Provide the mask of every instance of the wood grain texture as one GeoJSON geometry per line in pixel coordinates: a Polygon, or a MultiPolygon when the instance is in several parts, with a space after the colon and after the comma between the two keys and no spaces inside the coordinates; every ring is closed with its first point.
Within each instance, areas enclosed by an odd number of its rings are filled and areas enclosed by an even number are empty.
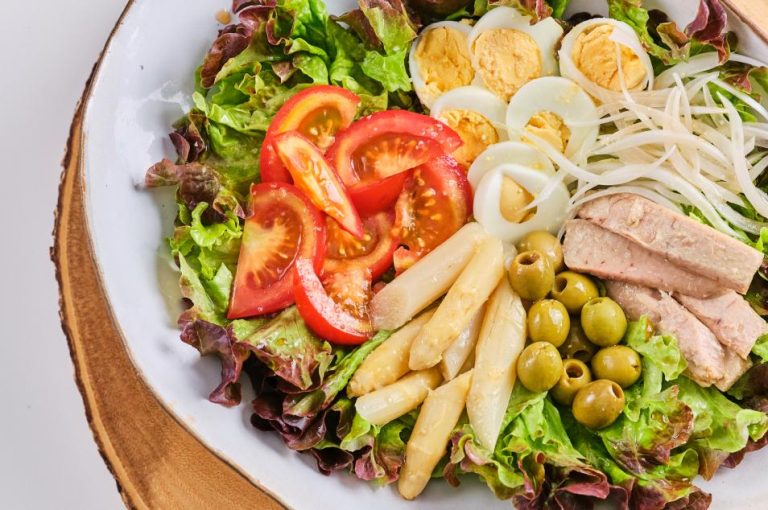
{"type": "Polygon", "coordinates": [[[759,36],[764,40],[768,42],[768,0],[722,0],[722,2],[730,8],[745,23],[759,36]]]}
{"type": "MultiPolygon", "coordinates": [[[[251,483],[236,470],[213,454],[166,411],[139,376],[129,357],[111,312],[94,260],[85,218],[81,164],[83,110],[90,92],[90,79],[72,124],[60,189],[59,202],[56,214],[55,244],[51,254],[56,267],[60,290],[61,319],[75,367],[75,377],[85,405],[87,418],[102,457],[115,478],[122,498],[130,509],[235,509],[278,510],[283,508],[277,501],[251,483]]],[[[768,40],[768,0],[722,0],[764,39],[768,40]]],[[[132,5],[130,0],[123,15],[132,5]]]]}
{"type": "Polygon", "coordinates": [[[61,318],[76,370],[76,379],[85,404],[87,417],[102,456],[116,479],[123,499],[130,508],[166,509],[209,509],[213,508],[278,510],[283,507],[211,452],[184,428],[165,410],[140,378],[129,357],[111,312],[94,262],[84,215],[80,160],[82,111],[78,111],[72,130],[72,136],[60,190],[53,256],[60,285],[61,318]]]}
{"type": "Polygon", "coordinates": [[[55,264],[60,291],[60,317],[75,368],[76,381],[84,401],[87,418],[102,457],[115,478],[119,492],[129,509],[239,509],[280,510],[282,506],[205,447],[167,412],[139,376],[129,357],[108,303],[94,260],[85,218],[81,164],[83,110],[90,91],[90,79],[71,128],[60,188],[54,235],[55,242],[51,255],[55,264]]]}

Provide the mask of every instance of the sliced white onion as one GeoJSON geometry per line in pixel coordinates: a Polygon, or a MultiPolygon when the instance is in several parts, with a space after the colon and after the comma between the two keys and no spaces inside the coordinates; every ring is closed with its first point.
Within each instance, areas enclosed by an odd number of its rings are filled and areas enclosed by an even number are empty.
{"type": "Polygon", "coordinates": [[[758,113],[765,119],[768,120],[768,111],[760,103],[750,96],[727,83],[719,79],[714,79],[713,83],[732,94],[749,106],[758,113]]]}
{"type": "Polygon", "coordinates": [[[660,89],[668,88],[674,84],[676,75],[683,79],[693,75],[709,71],[720,65],[718,54],[714,51],[697,55],[688,60],[675,65],[664,71],[656,77],[655,88],[660,89]]]}
{"type": "Polygon", "coordinates": [[[475,191],[474,206],[474,214],[478,222],[491,234],[505,242],[516,243],[530,232],[544,230],[554,233],[558,232],[565,218],[570,193],[562,184],[553,190],[545,201],[537,205],[532,218],[522,223],[509,222],[502,214],[500,206],[502,198],[501,191],[504,178],[509,177],[534,196],[538,195],[548,181],[547,175],[523,166],[512,164],[504,164],[493,169],[484,175],[475,191]]]}
{"type": "Polygon", "coordinates": [[[549,176],[554,174],[554,168],[549,158],[544,154],[531,145],[520,142],[508,141],[492,145],[478,156],[470,167],[467,177],[473,189],[476,189],[485,174],[502,164],[516,164],[530,168],[549,176]]]}
{"type": "Polygon", "coordinates": [[[744,135],[741,118],[732,103],[723,95],[719,93],[719,99],[728,112],[728,116],[731,128],[732,151],[731,156],[733,160],[735,176],[742,192],[750,203],[761,216],[768,219],[768,195],[754,185],[747,168],[746,161],[743,156],[743,151],[744,135]]]}

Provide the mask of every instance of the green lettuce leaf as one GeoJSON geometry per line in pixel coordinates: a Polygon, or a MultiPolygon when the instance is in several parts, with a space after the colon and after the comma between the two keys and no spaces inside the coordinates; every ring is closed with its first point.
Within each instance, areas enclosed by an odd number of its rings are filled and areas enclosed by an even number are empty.
{"type": "MultiPolygon", "coordinates": [[[[238,344],[253,353],[258,360],[278,377],[300,390],[308,390],[314,385],[317,378],[323,379],[333,360],[333,356],[330,345],[320,339],[307,328],[296,307],[290,307],[283,311],[270,321],[244,337],[234,337],[238,344]]],[[[242,324],[231,328],[232,333],[248,333],[242,324]]],[[[252,323],[246,327],[253,328],[252,323]]]]}
{"type": "Polygon", "coordinates": [[[285,413],[295,417],[315,415],[319,410],[325,409],[345,388],[354,373],[366,357],[377,347],[389,337],[391,333],[387,331],[380,331],[371,339],[356,349],[344,355],[337,353],[331,375],[327,377],[317,389],[309,393],[292,399],[285,409],[285,413]]]}
{"type": "Polygon", "coordinates": [[[721,62],[727,61],[729,50],[726,29],[726,12],[717,0],[701,0],[696,17],[683,31],[661,11],[650,11],[644,8],[642,0],[608,0],[610,17],[626,23],[631,26],[650,55],[666,65],[671,65],[687,60],[691,56],[706,51],[717,50],[721,62]]]}
{"type": "MultiPolygon", "coordinates": [[[[474,0],[471,16],[478,17],[499,6],[506,6],[515,8],[523,14],[532,18],[533,22],[536,22],[551,16],[561,18],[571,0],[474,0]]],[[[452,19],[456,17],[465,17],[471,14],[464,9],[462,9],[455,14],[451,16],[452,19]],[[456,15],[464,13],[459,16],[456,15]]]]}
{"type": "Polygon", "coordinates": [[[605,474],[589,465],[583,455],[574,448],[561,420],[561,414],[546,397],[546,393],[532,393],[517,385],[510,400],[500,436],[494,452],[488,452],[476,440],[470,425],[463,425],[453,433],[450,458],[445,469],[445,475],[449,482],[456,484],[460,473],[476,473],[485,481],[498,497],[513,497],[516,507],[525,509],[565,507],[567,501],[571,507],[586,506],[609,497],[611,489],[605,474]]]}
{"type": "Polygon", "coordinates": [[[743,409],[716,389],[712,388],[702,388],[694,382],[684,377],[679,379],[680,392],[679,398],[693,410],[695,421],[692,444],[698,449],[713,450],[730,453],[737,452],[745,447],[749,439],[757,440],[763,437],[768,429],[768,416],[761,412],[749,409],[743,409]]]}
{"type": "Polygon", "coordinates": [[[678,398],[679,390],[678,386],[672,386],[661,392],[645,397],[641,388],[637,385],[625,392],[628,403],[622,416],[611,425],[598,433],[611,457],[627,471],[634,474],[640,474],[660,465],[666,466],[669,462],[673,450],[687,443],[694,429],[694,418],[692,410],[678,398]]]}
{"type": "MultiPolygon", "coordinates": [[[[563,413],[563,420],[575,447],[591,464],[606,474],[614,485],[612,493],[616,496],[619,506],[633,508],[666,508],[674,502],[674,508],[683,508],[696,502],[707,503],[712,498],[690,483],[698,472],[699,464],[697,453],[690,449],[684,449],[671,455],[666,464],[651,466],[638,473],[631,473],[619,464],[608,451],[600,435],[576,422],[571,413],[563,413]]],[[[693,506],[693,508],[707,508],[703,507],[693,506]]]]}
{"type": "Polygon", "coordinates": [[[355,475],[362,480],[374,481],[379,484],[392,483],[398,479],[400,470],[404,462],[406,444],[418,415],[418,411],[413,411],[382,426],[376,426],[367,421],[359,415],[355,415],[350,431],[342,440],[339,447],[344,450],[351,452],[362,452],[356,459],[353,467],[355,475]]]}
{"type": "Polygon", "coordinates": [[[756,356],[764,363],[768,362],[768,333],[759,337],[754,345],[752,350],[752,354],[756,356]]]}
{"type": "MultiPolygon", "coordinates": [[[[678,378],[687,367],[687,363],[680,350],[676,339],[670,335],[653,335],[653,329],[645,316],[638,321],[631,322],[628,326],[624,341],[627,345],[642,355],[646,381],[657,375],[649,365],[653,365],[663,374],[667,381],[672,381],[678,378]],[[651,369],[650,378],[648,373],[651,369]]],[[[656,380],[649,390],[649,394],[660,393],[662,380],[656,380]]]]}

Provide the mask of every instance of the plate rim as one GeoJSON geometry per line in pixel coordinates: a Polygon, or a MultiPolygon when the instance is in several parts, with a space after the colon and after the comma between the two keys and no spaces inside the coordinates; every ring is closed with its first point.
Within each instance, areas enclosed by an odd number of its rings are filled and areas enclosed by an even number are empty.
{"type": "Polygon", "coordinates": [[[94,408],[96,404],[90,399],[82,377],[82,368],[74,331],[70,324],[66,308],[68,304],[74,308],[79,305],[75,302],[70,302],[66,296],[66,288],[71,284],[62,263],[62,255],[66,244],[64,223],[68,215],[62,214],[69,199],[67,187],[68,180],[75,179],[72,193],[80,193],[82,202],[86,248],[95,271],[98,285],[106,297],[103,304],[112,324],[119,335],[121,345],[132,366],[154,400],[180,427],[204,448],[265,495],[285,509],[291,509],[284,500],[222,453],[208,444],[159,396],[141,367],[136,363],[122,327],[115,317],[114,311],[103,282],[102,268],[95,253],[88,211],[87,181],[85,177],[85,132],[88,108],[104,62],[116,36],[122,28],[129,14],[139,4],[141,0],[128,0],[117,19],[96,59],[77,102],[66,140],[64,156],[60,164],[59,185],[56,206],[54,210],[53,243],[50,249],[50,257],[55,267],[55,276],[58,289],[60,325],[66,339],[74,370],[73,377],[83,402],[86,419],[99,453],[107,468],[116,483],[118,492],[128,508],[141,508],[144,502],[135,485],[116,467],[120,460],[112,457],[105,446],[107,433],[99,430],[94,422],[94,408]],[[126,488],[133,485],[136,494],[126,488]]]}
{"type": "MultiPolygon", "coordinates": [[[[127,17],[141,0],[128,0],[102,48],[86,81],[71,121],[61,166],[59,189],[56,208],[54,214],[53,245],[50,250],[51,259],[55,266],[55,275],[58,286],[60,323],[68,344],[70,354],[74,367],[74,378],[84,404],[87,421],[100,454],[116,483],[119,494],[129,508],[140,508],[142,502],[139,494],[133,495],[126,488],[130,481],[119,474],[115,464],[119,459],[112,459],[104,447],[104,439],[93,423],[93,408],[95,404],[89,399],[81,377],[81,368],[73,332],[67,321],[65,289],[67,277],[62,269],[60,254],[65,241],[62,237],[62,224],[66,217],[61,214],[66,196],[66,181],[74,174],[78,182],[74,184],[82,195],[87,246],[100,287],[106,297],[104,305],[116,330],[119,334],[121,344],[132,366],[156,403],[181,427],[196,441],[259,490],[285,508],[290,508],[280,495],[275,493],[220,451],[212,447],[167,403],[158,394],[141,367],[136,363],[121,325],[117,320],[103,282],[102,267],[94,252],[88,203],[87,180],[84,173],[87,112],[105,60],[109,53],[116,36],[123,27],[127,17]]],[[[745,14],[741,9],[748,9],[749,0],[720,0],[729,12],[737,17],[740,23],[768,44],[768,28],[762,26],[754,19],[745,14]]],[[[68,303],[76,308],[78,303],[68,303]]]]}

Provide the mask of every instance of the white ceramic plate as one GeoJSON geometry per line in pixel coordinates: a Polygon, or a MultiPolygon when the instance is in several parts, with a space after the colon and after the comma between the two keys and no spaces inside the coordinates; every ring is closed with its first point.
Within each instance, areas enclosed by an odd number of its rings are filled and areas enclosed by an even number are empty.
{"type": "MultiPolygon", "coordinates": [[[[149,192],[139,189],[146,169],[157,160],[174,154],[166,135],[171,124],[189,108],[193,73],[215,36],[218,27],[213,14],[231,3],[227,0],[135,0],[106,50],[87,105],[84,134],[84,160],[87,218],[97,260],[109,300],[133,361],[144,379],[167,408],[212,450],[292,509],[318,509],[318,502],[332,502],[335,508],[393,509],[407,507],[391,488],[377,489],[342,473],[328,477],[318,474],[310,457],[299,455],[286,448],[276,435],[257,431],[249,424],[251,394],[244,383],[243,406],[230,410],[208,402],[206,397],[219,380],[219,361],[200,358],[195,350],[179,341],[175,321],[179,297],[176,278],[163,241],[170,233],[176,208],[171,191],[149,192]]],[[[748,456],[738,470],[722,470],[713,482],[700,484],[714,495],[713,508],[765,508],[768,492],[761,475],[768,464],[768,450],[748,456]]],[[[467,481],[457,490],[444,483],[432,483],[417,504],[419,509],[446,508],[509,508],[509,503],[497,501],[483,485],[467,481]]],[[[732,15],[731,22],[743,44],[743,52],[768,61],[768,48],[732,15]]],[[[694,13],[695,0],[647,2],[663,8],[678,21],[686,24],[694,13]]],[[[598,0],[576,0],[571,10],[605,11],[605,3],[598,0]]],[[[351,9],[353,0],[327,0],[332,13],[351,9]]]]}

